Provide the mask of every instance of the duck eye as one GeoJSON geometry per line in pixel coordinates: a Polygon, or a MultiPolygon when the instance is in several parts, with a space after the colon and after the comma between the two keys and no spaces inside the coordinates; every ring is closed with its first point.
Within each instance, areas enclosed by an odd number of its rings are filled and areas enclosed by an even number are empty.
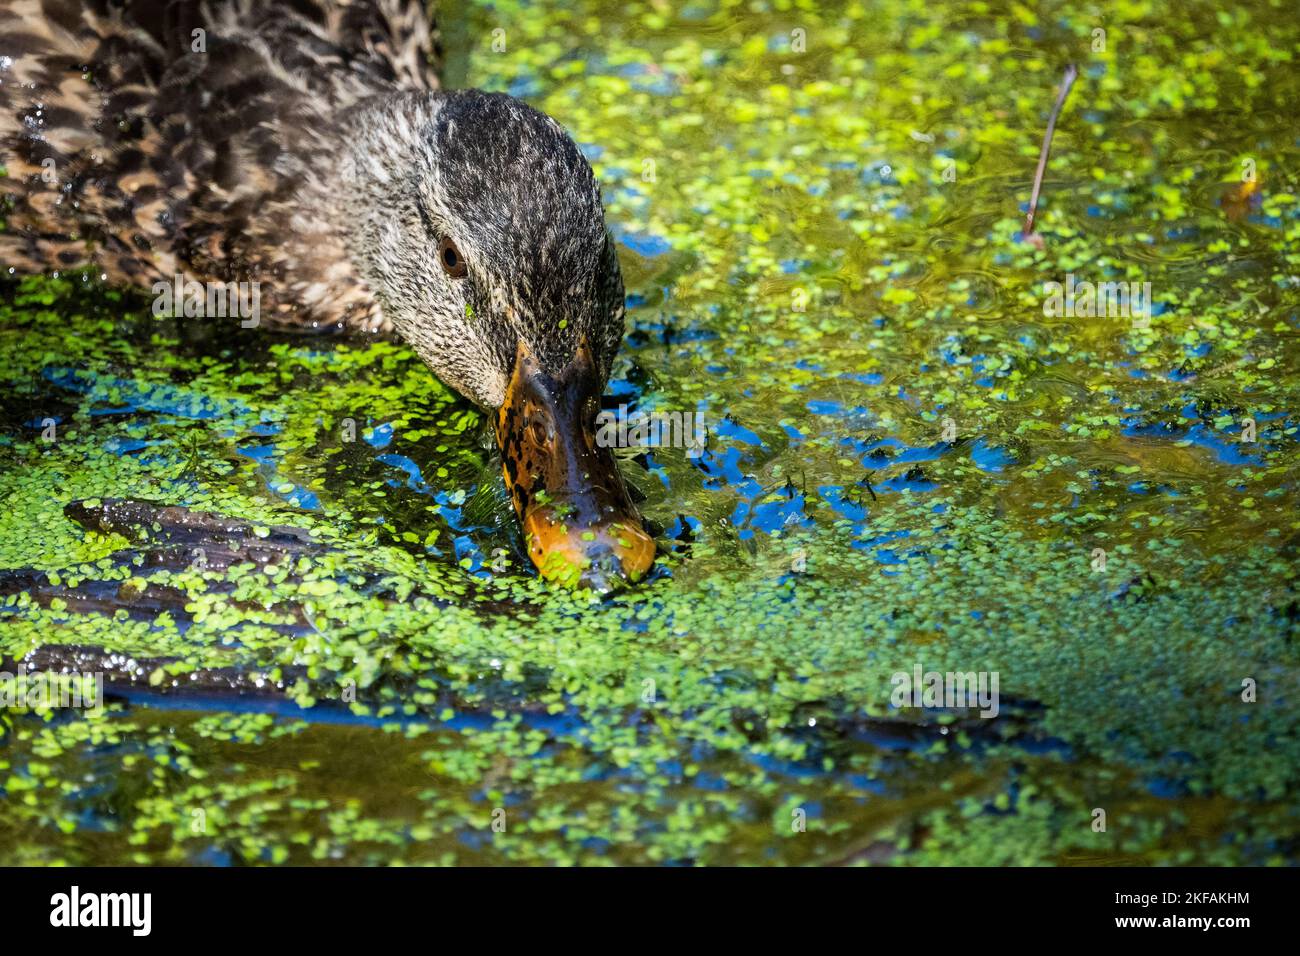
{"type": "Polygon", "coordinates": [[[534,442],[538,445],[545,445],[548,437],[548,430],[544,422],[539,416],[535,416],[531,420],[529,424],[534,442]]]}
{"type": "Polygon", "coordinates": [[[456,246],[450,239],[444,237],[441,241],[438,248],[438,257],[445,271],[453,278],[461,278],[467,274],[467,266],[465,260],[456,246]]]}

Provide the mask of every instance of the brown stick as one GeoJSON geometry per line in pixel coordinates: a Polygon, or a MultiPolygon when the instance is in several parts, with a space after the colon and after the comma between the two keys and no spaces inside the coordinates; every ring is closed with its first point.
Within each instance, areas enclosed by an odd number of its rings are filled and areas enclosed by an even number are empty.
{"type": "Polygon", "coordinates": [[[1039,198],[1042,180],[1044,175],[1057,120],[1078,73],[1074,64],[1069,64],[1066,69],[1056,102],[1049,118],[1036,171],[1030,203],[1025,224],[1024,237],[1028,241],[1034,234],[1034,221],[1039,198]]]}
{"type": "MultiPolygon", "coordinates": [[[[317,541],[307,529],[272,524],[255,531],[255,523],[218,514],[136,499],[77,500],[65,505],[64,515],[89,530],[119,534],[139,544],[108,555],[113,565],[142,571],[151,569],[219,571],[248,561],[259,566],[287,565],[289,582],[302,581],[293,564],[300,558],[322,555],[333,549],[329,544],[317,541]]],[[[188,593],[169,585],[150,583],[140,591],[117,580],[81,579],[75,587],[50,584],[47,572],[33,569],[0,570],[0,599],[23,592],[38,606],[47,607],[57,598],[72,612],[111,614],[123,609],[131,619],[152,620],[165,611],[179,621],[189,622],[188,593]]],[[[514,615],[531,605],[480,592],[477,581],[467,580],[469,606],[486,614],[514,615]]],[[[357,567],[363,579],[358,585],[368,596],[389,606],[399,602],[397,595],[384,581],[383,571],[374,567],[357,567]]],[[[300,603],[282,600],[268,609],[291,615],[293,622],[274,626],[292,634],[308,633],[314,626],[300,603]]],[[[441,593],[416,589],[400,598],[401,603],[423,598],[442,608],[452,605],[452,599],[441,593]]],[[[207,592],[228,596],[235,586],[224,581],[209,581],[207,592]]],[[[256,608],[241,601],[232,605],[245,610],[256,608]]]]}

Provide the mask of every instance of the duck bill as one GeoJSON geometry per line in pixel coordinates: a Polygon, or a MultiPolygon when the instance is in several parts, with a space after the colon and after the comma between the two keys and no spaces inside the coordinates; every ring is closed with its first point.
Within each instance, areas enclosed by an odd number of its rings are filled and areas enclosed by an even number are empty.
{"type": "Polygon", "coordinates": [[[584,340],[571,363],[554,377],[546,373],[526,345],[519,344],[505,400],[497,414],[496,433],[502,454],[505,482],[525,537],[528,555],[544,579],[567,586],[586,586],[602,594],[643,578],[654,562],[654,541],[645,531],[618,472],[612,451],[596,440],[596,419],[602,385],[590,350],[584,340]]]}

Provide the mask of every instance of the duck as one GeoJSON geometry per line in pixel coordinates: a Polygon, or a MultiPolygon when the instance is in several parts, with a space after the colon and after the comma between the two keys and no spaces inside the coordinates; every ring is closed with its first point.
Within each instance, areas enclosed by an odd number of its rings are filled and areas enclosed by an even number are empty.
{"type": "Polygon", "coordinates": [[[654,565],[655,544],[636,511],[611,450],[595,436],[600,401],[625,330],[624,286],[598,183],[581,149],[557,121],[505,93],[443,89],[436,9],[411,0],[14,0],[0,8],[0,203],[0,261],[9,275],[91,269],[108,283],[154,290],[176,283],[257,284],[257,327],[283,331],[393,336],[405,342],[439,380],[490,415],[506,486],[531,562],[546,581],[605,592],[642,580],[654,565]]]}

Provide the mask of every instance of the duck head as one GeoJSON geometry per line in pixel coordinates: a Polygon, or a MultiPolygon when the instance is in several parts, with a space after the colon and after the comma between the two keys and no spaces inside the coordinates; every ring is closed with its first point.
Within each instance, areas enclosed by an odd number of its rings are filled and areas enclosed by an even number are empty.
{"type": "Polygon", "coordinates": [[[624,330],[624,292],[617,256],[605,224],[598,185],[583,154],[555,121],[506,95],[462,91],[412,94],[362,101],[345,118],[345,153],[340,160],[341,223],[353,261],[398,332],[442,381],[492,413],[505,479],[532,561],[546,579],[605,590],[642,578],[653,563],[654,545],[635,511],[610,450],[595,441],[600,399],[624,330]]]}

